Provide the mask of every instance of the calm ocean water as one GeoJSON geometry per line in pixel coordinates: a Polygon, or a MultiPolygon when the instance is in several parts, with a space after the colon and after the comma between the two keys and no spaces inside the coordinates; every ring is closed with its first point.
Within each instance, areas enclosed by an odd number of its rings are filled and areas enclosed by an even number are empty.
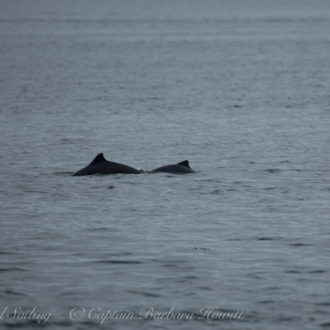
{"type": "Polygon", "coordinates": [[[1,207],[0,272],[0,326],[6,328],[89,329],[94,328],[117,329],[330,329],[330,130],[330,1],[228,1],[195,0],[159,1],[0,0],[0,203],[1,207]],[[109,159],[147,170],[188,159],[196,174],[182,175],[155,174],[72,177],[72,173],[89,163],[100,151],[109,159]],[[221,313],[232,313],[232,319],[225,319],[221,313]]]}

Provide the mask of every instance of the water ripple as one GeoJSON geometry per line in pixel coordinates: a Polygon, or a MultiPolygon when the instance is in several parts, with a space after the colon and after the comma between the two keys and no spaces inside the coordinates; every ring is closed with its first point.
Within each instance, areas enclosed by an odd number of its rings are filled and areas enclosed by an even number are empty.
{"type": "Polygon", "coordinates": [[[99,261],[94,261],[94,263],[103,264],[142,264],[142,262],[141,261],[137,261],[121,260],[97,260],[99,261]]]}

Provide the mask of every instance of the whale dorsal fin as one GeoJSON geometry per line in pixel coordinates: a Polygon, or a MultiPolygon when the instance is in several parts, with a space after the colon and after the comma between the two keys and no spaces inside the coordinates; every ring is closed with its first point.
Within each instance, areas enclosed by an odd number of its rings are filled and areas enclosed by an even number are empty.
{"type": "Polygon", "coordinates": [[[106,161],[104,157],[103,153],[99,153],[93,160],[90,164],[91,165],[93,165],[106,161]]]}
{"type": "Polygon", "coordinates": [[[190,168],[189,163],[189,161],[188,160],[184,160],[184,161],[178,163],[177,165],[186,166],[184,167],[190,168]]]}

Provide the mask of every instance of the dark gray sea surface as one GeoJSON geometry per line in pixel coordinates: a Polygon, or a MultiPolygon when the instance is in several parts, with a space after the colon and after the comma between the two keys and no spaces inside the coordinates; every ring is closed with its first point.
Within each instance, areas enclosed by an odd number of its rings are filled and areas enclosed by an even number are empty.
{"type": "Polygon", "coordinates": [[[0,0],[0,222],[0,328],[106,329],[327,329],[330,325],[330,1],[196,1],[156,1],[0,0]],[[101,151],[107,159],[146,170],[188,159],[196,173],[186,175],[154,174],[72,177],[72,173],[88,164],[101,151]]]}

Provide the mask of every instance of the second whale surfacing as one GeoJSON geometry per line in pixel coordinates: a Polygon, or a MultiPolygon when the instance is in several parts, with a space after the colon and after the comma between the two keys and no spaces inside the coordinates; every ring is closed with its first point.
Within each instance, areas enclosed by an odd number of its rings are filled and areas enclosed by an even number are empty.
{"type": "Polygon", "coordinates": [[[115,162],[112,162],[105,159],[103,153],[99,153],[93,160],[90,164],[73,174],[73,176],[80,176],[98,174],[139,174],[144,172],[129,166],[115,162]]]}
{"type": "Polygon", "coordinates": [[[152,172],[162,172],[176,174],[184,174],[195,173],[195,171],[194,170],[190,168],[189,161],[187,160],[185,160],[176,164],[173,164],[162,166],[153,170],[152,172]]]}

